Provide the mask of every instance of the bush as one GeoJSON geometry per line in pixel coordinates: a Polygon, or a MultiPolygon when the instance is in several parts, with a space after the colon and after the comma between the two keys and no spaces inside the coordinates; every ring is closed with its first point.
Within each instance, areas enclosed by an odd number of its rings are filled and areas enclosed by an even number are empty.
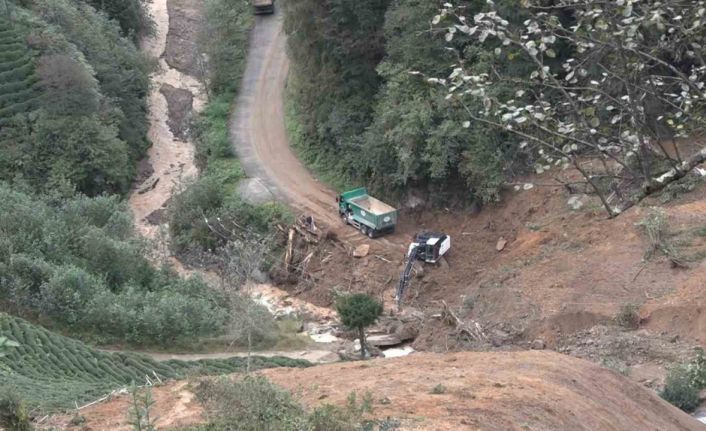
{"type": "Polygon", "coordinates": [[[638,312],[639,311],[639,307],[633,304],[628,304],[622,306],[619,312],[615,318],[616,323],[623,328],[633,330],[638,328],[640,320],[638,312]]]}
{"type": "Polygon", "coordinates": [[[125,341],[142,344],[171,344],[185,342],[197,337],[221,334],[229,320],[227,312],[228,302],[222,295],[198,278],[183,279],[167,268],[154,269],[143,255],[145,245],[134,236],[131,218],[124,204],[114,197],[37,198],[15,191],[0,183],[0,296],[6,304],[12,304],[25,313],[43,313],[54,321],[88,335],[100,336],[103,341],[125,341]]]}
{"type": "Polygon", "coordinates": [[[10,386],[0,387],[0,427],[12,431],[28,431],[32,429],[27,411],[23,401],[17,395],[17,388],[10,386]]]}
{"type": "Polygon", "coordinates": [[[664,389],[661,393],[661,397],[677,407],[687,412],[692,412],[700,403],[699,391],[691,379],[686,367],[680,366],[670,371],[667,377],[664,389]]]}
{"type": "Polygon", "coordinates": [[[199,400],[205,407],[210,423],[218,429],[227,430],[250,431],[275,430],[282,431],[298,431],[306,429],[306,415],[302,407],[296,403],[288,392],[281,389],[269,382],[264,376],[247,376],[234,382],[224,378],[214,381],[202,381],[195,390],[199,400]]]}

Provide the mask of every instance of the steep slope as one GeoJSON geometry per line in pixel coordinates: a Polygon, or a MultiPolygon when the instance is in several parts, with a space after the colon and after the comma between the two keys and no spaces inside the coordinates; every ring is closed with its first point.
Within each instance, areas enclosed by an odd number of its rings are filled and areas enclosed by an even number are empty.
{"type": "MultiPolygon", "coordinates": [[[[260,371],[275,383],[295,392],[309,408],[324,403],[343,405],[351,391],[361,396],[369,390],[373,399],[373,418],[399,424],[399,430],[511,430],[518,429],[541,430],[643,430],[705,430],[704,426],[647,390],[619,375],[585,361],[554,353],[541,352],[418,354],[403,358],[332,364],[304,369],[277,369],[260,371]]],[[[156,404],[152,412],[162,418],[179,417],[179,422],[170,425],[191,425],[206,422],[201,408],[186,385],[177,382],[153,389],[156,404]]],[[[87,420],[86,425],[93,429],[130,429],[124,413],[128,407],[128,398],[124,396],[86,409],[81,413],[87,420]]],[[[58,426],[66,425],[69,418],[58,418],[51,423],[58,426]]]]}
{"type": "MultiPolygon", "coordinates": [[[[79,341],[56,334],[12,316],[0,314],[0,335],[18,342],[20,346],[11,350],[7,356],[0,358],[0,387],[14,387],[31,406],[46,410],[75,407],[134,382],[141,385],[147,382],[186,377],[190,375],[220,375],[244,370],[246,363],[246,358],[215,359],[195,361],[170,360],[165,362],[158,362],[146,356],[135,354],[111,353],[95,350],[79,341]]],[[[251,366],[256,369],[272,366],[307,366],[309,362],[278,357],[268,358],[254,357],[251,366]]]]}
{"type": "Polygon", "coordinates": [[[6,19],[0,19],[0,126],[6,124],[10,119],[14,115],[32,110],[38,105],[41,92],[39,85],[39,79],[35,73],[35,66],[34,62],[35,54],[28,48],[23,39],[24,36],[19,28],[13,26],[6,19]]]}

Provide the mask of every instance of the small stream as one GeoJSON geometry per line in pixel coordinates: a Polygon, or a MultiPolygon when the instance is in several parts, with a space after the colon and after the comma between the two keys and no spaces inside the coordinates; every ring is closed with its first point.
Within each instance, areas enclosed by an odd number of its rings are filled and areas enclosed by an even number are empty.
{"type": "MultiPolygon", "coordinates": [[[[158,68],[151,77],[152,81],[148,101],[150,126],[148,136],[152,144],[146,156],[155,172],[144,183],[158,179],[156,186],[152,189],[143,193],[133,192],[128,201],[133,212],[136,229],[145,237],[154,239],[159,228],[146,221],[147,216],[163,207],[172,194],[174,187],[184,180],[195,177],[199,174],[193,159],[194,147],[192,142],[176,140],[168,126],[168,108],[166,99],[159,89],[165,84],[191,92],[193,96],[193,110],[200,113],[207,101],[203,86],[196,79],[169,66],[163,56],[166,46],[169,27],[169,17],[167,0],[153,0],[147,3],[150,14],[155,24],[154,34],[142,41],[141,48],[151,57],[157,60],[158,68]]],[[[141,185],[137,183],[135,190],[141,185]]]]}

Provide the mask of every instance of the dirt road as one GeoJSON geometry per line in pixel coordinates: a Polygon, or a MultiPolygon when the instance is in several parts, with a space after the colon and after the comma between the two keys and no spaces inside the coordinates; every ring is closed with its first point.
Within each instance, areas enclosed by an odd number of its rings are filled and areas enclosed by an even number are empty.
{"type": "Polygon", "coordinates": [[[282,26],[282,17],[280,13],[270,16],[259,16],[251,33],[249,55],[234,115],[230,125],[231,136],[238,156],[247,175],[258,179],[279,199],[286,202],[298,211],[309,213],[330,224],[340,223],[335,213],[335,192],[318,182],[302,164],[290,148],[285,128],[283,98],[289,64],[286,52],[286,39],[282,26]]]}

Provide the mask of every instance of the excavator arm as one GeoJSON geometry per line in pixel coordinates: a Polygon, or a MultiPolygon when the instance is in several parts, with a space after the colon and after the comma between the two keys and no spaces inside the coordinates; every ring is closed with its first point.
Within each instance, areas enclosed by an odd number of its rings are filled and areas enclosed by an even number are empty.
{"type": "Polygon", "coordinates": [[[411,272],[412,268],[414,264],[417,259],[418,253],[421,247],[419,246],[414,246],[410,251],[406,258],[405,265],[403,272],[400,279],[395,299],[397,303],[398,307],[400,307],[403,295],[405,290],[408,286],[410,282],[411,272]]]}

